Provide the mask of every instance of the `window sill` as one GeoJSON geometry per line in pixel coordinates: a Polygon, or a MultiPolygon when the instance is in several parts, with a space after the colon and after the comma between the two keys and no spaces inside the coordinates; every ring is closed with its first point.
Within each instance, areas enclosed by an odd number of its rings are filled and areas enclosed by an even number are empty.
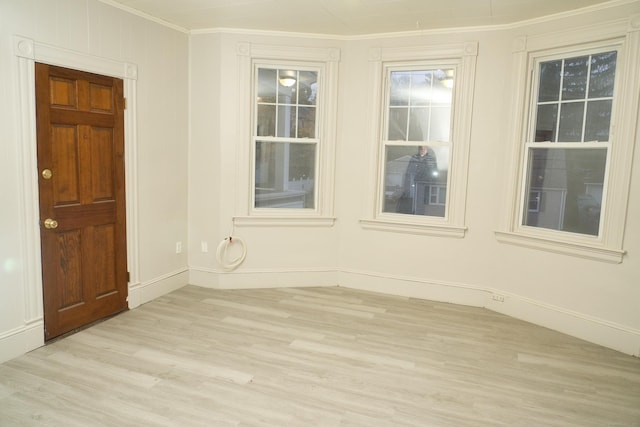
{"type": "Polygon", "coordinates": [[[468,227],[447,225],[439,225],[393,221],[374,219],[363,219],[359,221],[363,228],[381,231],[404,233],[445,237],[463,238],[468,227]]]}
{"type": "Polygon", "coordinates": [[[332,217],[320,217],[290,216],[238,216],[233,218],[234,225],[242,227],[243,226],[251,227],[252,226],[260,226],[297,227],[331,227],[335,224],[336,218],[332,217]]]}
{"type": "Polygon", "coordinates": [[[499,242],[521,246],[536,249],[593,260],[618,264],[622,262],[625,251],[621,250],[597,246],[574,242],[561,241],[540,237],[511,232],[495,231],[496,238],[499,242]]]}

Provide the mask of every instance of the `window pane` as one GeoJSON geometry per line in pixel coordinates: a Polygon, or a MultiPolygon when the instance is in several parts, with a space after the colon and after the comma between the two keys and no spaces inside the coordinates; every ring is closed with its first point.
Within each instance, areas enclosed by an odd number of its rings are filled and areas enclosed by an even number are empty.
{"type": "Polygon", "coordinates": [[[429,109],[424,107],[420,108],[411,108],[410,112],[409,127],[409,134],[408,141],[428,141],[429,121],[429,109]]]}
{"type": "Polygon", "coordinates": [[[423,146],[419,147],[413,146],[387,146],[385,154],[385,200],[383,208],[383,212],[417,215],[444,217],[446,205],[446,191],[449,149],[448,147],[432,147],[423,146]]]}
{"type": "MultiPolygon", "coordinates": [[[[278,104],[297,104],[297,93],[295,85],[290,87],[284,86],[280,83],[278,86],[278,104]]],[[[292,71],[288,73],[293,73],[292,71]]]]}
{"type": "Polygon", "coordinates": [[[315,138],[316,112],[316,107],[299,107],[298,112],[298,138],[315,138]]]}
{"type": "Polygon", "coordinates": [[[536,194],[537,199],[533,205],[530,197],[525,201],[523,225],[590,235],[598,235],[607,153],[607,149],[576,149],[532,148],[529,153],[526,194],[536,194]]]}
{"type": "Polygon", "coordinates": [[[584,57],[569,58],[564,61],[563,86],[562,93],[562,99],[567,100],[584,99],[585,97],[588,72],[588,66],[589,56],[582,56],[584,57]]]}
{"type": "Polygon", "coordinates": [[[594,101],[588,102],[587,110],[585,136],[584,141],[609,141],[609,136],[612,102],[611,100],[603,100],[601,101],[594,101]]]}
{"type": "Polygon", "coordinates": [[[306,105],[316,105],[317,93],[317,72],[305,71],[299,71],[299,83],[298,87],[299,93],[299,104],[306,105]]]}
{"type": "Polygon", "coordinates": [[[541,200],[541,192],[537,190],[532,190],[529,192],[529,196],[528,211],[531,212],[538,212],[541,200]]]}
{"type": "Polygon", "coordinates": [[[584,109],[584,102],[578,102],[576,103],[562,103],[561,105],[560,120],[558,134],[558,142],[577,142],[582,141],[582,129],[584,109]]]}
{"type": "Polygon", "coordinates": [[[258,86],[257,101],[260,103],[275,103],[276,97],[276,93],[277,81],[276,77],[277,73],[277,70],[267,69],[258,69],[258,86]]]}
{"type": "Polygon", "coordinates": [[[540,79],[538,95],[538,102],[542,102],[557,101],[559,96],[561,70],[562,62],[561,60],[545,62],[540,64],[540,79]]]}
{"type": "Polygon", "coordinates": [[[450,137],[451,117],[451,107],[435,107],[431,109],[431,117],[429,141],[433,141],[448,142],[450,137]]]}
{"type": "Polygon", "coordinates": [[[407,130],[408,112],[408,108],[389,108],[389,119],[388,140],[395,141],[407,141],[407,130]]]}
{"type": "Polygon", "coordinates": [[[441,80],[438,81],[438,85],[434,83],[430,101],[432,106],[450,106],[452,102],[453,84],[453,70],[446,70],[441,73],[441,80]]]}
{"type": "Polygon", "coordinates": [[[613,93],[617,56],[617,51],[599,54],[593,56],[591,62],[591,70],[589,86],[589,98],[604,97],[612,97],[613,93]]]}
{"type": "Polygon", "coordinates": [[[555,132],[557,124],[557,116],[558,104],[545,104],[538,106],[536,121],[535,140],[536,142],[545,141],[555,141],[555,132]]]}
{"type": "Polygon", "coordinates": [[[276,107],[275,105],[258,105],[258,111],[256,135],[261,136],[275,136],[276,107]]]}
{"type": "Polygon", "coordinates": [[[405,106],[409,105],[411,78],[411,72],[397,71],[391,73],[390,92],[390,106],[405,106]]]}
{"type": "Polygon", "coordinates": [[[432,71],[424,70],[420,71],[413,71],[411,74],[411,95],[410,97],[412,106],[424,106],[429,105],[432,97],[432,83],[433,75],[432,71]]]}
{"type": "Polygon", "coordinates": [[[296,137],[296,109],[294,106],[286,105],[279,105],[278,108],[278,126],[277,137],[296,137]]]}
{"type": "Polygon", "coordinates": [[[277,143],[273,142],[256,141],[255,174],[255,208],[306,208],[313,209],[315,205],[315,187],[314,183],[315,171],[316,144],[277,143]]]}

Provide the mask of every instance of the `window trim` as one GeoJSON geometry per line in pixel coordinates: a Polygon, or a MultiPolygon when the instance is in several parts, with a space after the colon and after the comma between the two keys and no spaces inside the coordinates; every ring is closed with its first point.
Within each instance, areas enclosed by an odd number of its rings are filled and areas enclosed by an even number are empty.
{"type": "Polygon", "coordinates": [[[613,263],[621,263],[625,253],[623,245],[632,167],[632,159],[639,106],[637,98],[627,94],[637,94],[640,89],[640,84],[635,77],[635,71],[640,59],[640,23],[636,16],[589,27],[529,37],[518,37],[513,41],[512,82],[510,110],[513,114],[505,143],[508,158],[506,175],[513,179],[506,179],[504,203],[499,228],[495,232],[496,239],[500,242],[556,253],[613,263]],[[607,171],[605,178],[606,186],[603,202],[606,206],[601,222],[599,236],[591,236],[525,226],[521,225],[526,170],[525,157],[526,141],[530,134],[534,71],[532,67],[535,58],[560,53],[567,57],[587,49],[591,51],[609,47],[619,51],[611,127],[607,171]]]}
{"type": "Polygon", "coordinates": [[[340,59],[340,48],[304,47],[255,44],[245,42],[237,43],[236,51],[239,62],[239,87],[238,136],[239,144],[236,192],[239,196],[236,202],[236,214],[233,218],[234,225],[245,226],[333,226],[335,222],[333,201],[334,197],[334,175],[337,110],[338,69],[340,59]],[[318,180],[316,191],[316,206],[312,209],[254,208],[254,187],[253,182],[255,162],[253,158],[255,133],[252,128],[254,123],[255,103],[253,98],[255,81],[254,74],[255,64],[288,65],[303,69],[312,66],[322,70],[323,84],[320,88],[322,98],[321,105],[318,105],[320,121],[317,125],[319,143],[316,162],[318,180]]]}
{"type": "Polygon", "coordinates": [[[361,226],[366,229],[437,236],[464,237],[467,229],[465,222],[465,208],[467,192],[467,181],[473,99],[478,42],[467,42],[440,45],[398,48],[372,48],[369,52],[369,82],[372,89],[368,102],[371,107],[369,113],[371,126],[367,138],[376,149],[371,151],[372,178],[369,185],[368,194],[376,195],[368,199],[363,217],[360,221],[361,226]],[[425,64],[455,69],[456,80],[452,101],[450,169],[448,176],[447,201],[447,214],[446,218],[388,213],[382,212],[384,177],[384,133],[386,126],[386,75],[388,68],[425,64]]]}

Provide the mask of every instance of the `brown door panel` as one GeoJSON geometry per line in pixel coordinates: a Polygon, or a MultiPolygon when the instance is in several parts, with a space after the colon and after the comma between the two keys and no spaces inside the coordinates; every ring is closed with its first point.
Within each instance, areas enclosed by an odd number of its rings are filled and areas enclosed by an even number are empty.
{"type": "Polygon", "coordinates": [[[64,231],[76,229],[81,229],[87,227],[114,223],[116,220],[116,207],[114,202],[101,202],[88,205],[57,206],[54,211],[54,216],[58,223],[57,231],[64,231]]]}
{"type": "Polygon", "coordinates": [[[63,125],[67,124],[72,125],[81,122],[88,125],[107,128],[115,126],[113,116],[102,113],[87,112],[83,111],[58,109],[58,110],[52,108],[51,113],[51,122],[63,125]]]}
{"type": "Polygon", "coordinates": [[[46,339],[52,338],[127,308],[127,288],[125,206],[123,80],[36,63],[36,100],[40,205],[44,308],[46,339]]]}

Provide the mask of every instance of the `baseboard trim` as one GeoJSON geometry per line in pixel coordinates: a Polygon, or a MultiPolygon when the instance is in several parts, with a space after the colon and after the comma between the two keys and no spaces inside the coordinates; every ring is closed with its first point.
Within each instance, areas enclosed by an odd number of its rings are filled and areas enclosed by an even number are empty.
{"type": "MultiPolygon", "coordinates": [[[[499,313],[544,327],[633,356],[640,357],[640,331],[620,324],[514,294],[507,293],[497,289],[458,283],[426,280],[421,278],[383,274],[371,271],[323,269],[254,270],[227,272],[203,268],[185,268],[164,275],[149,281],[129,286],[129,305],[131,309],[189,284],[213,289],[252,289],[282,287],[313,287],[338,286],[398,296],[486,308],[499,313]]],[[[0,334],[0,363],[11,359],[44,345],[44,325],[41,319],[0,334]]]]}
{"type": "Polygon", "coordinates": [[[476,286],[449,282],[426,280],[421,278],[384,274],[373,272],[353,270],[341,270],[339,277],[339,286],[399,296],[478,307],[483,307],[486,299],[486,290],[476,286]]]}
{"type": "Polygon", "coordinates": [[[216,289],[251,289],[285,287],[316,287],[337,286],[338,272],[333,269],[285,269],[281,270],[269,269],[262,269],[235,271],[229,272],[205,268],[191,267],[189,275],[189,284],[198,286],[216,289]]]}
{"type": "Polygon", "coordinates": [[[148,281],[135,284],[129,286],[129,292],[128,303],[129,309],[135,308],[154,299],[176,290],[189,284],[189,268],[184,268],[158,277],[148,281]]]}
{"type": "Polygon", "coordinates": [[[44,324],[42,320],[38,320],[33,322],[6,332],[0,335],[0,363],[4,362],[24,354],[44,345],[44,324]]]}
{"type": "Polygon", "coordinates": [[[486,308],[499,313],[562,333],[633,356],[640,357],[640,330],[635,329],[596,317],[573,311],[525,297],[504,292],[497,289],[450,282],[436,282],[418,278],[395,276],[363,271],[345,270],[339,274],[339,286],[400,296],[486,308]]]}
{"type": "Polygon", "coordinates": [[[617,323],[528,298],[503,292],[499,290],[490,289],[487,297],[486,308],[514,318],[522,320],[596,344],[634,356],[640,357],[640,331],[617,323]],[[491,295],[500,295],[505,301],[495,301],[491,295]]]}

